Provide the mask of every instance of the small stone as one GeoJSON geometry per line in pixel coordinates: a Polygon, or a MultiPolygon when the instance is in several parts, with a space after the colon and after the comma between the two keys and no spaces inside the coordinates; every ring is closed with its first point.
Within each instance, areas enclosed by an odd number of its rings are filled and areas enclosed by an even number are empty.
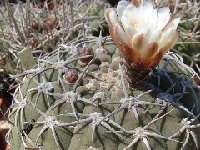
{"type": "Polygon", "coordinates": [[[96,64],[91,64],[90,66],[89,64],[88,71],[89,72],[97,71],[99,68],[100,67],[96,64]]]}
{"type": "Polygon", "coordinates": [[[106,62],[111,63],[112,60],[110,55],[102,53],[99,53],[96,57],[96,59],[100,61],[101,62],[106,62]]]}
{"type": "Polygon", "coordinates": [[[119,69],[120,57],[118,55],[117,57],[113,57],[112,62],[110,65],[110,69],[111,68],[116,71],[117,70],[119,69]]]}
{"type": "Polygon", "coordinates": [[[97,91],[100,87],[100,84],[98,83],[99,82],[94,79],[91,79],[89,83],[85,85],[87,89],[93,92],[97,91]]]}
{"type": "Polygon", "coordinates": [[[88,89],[84,86],[79,86],[76,91],[78,92],[76,93],[78,93],[82,96],[83,96],[88,93],[88,89]]]}
{"type": "Polygon", "coordinates": [[[108,73],[108,68],[106,67],[101,67],[100,70],[101,73],[108,73]]]}
{"type": "Polygon", "coordinates": [[[110,53],[112,54],[115,53],[116,49],[116,46],[112,44],[108,45],[106,45],[106,48],[109,52],[110,53]]]}
{"type": "Polygon", "coordinates": [[[110,65],[108,62],[102,62],[102,64],[100,66],[100,72],[103,73],[108,73],[108,69],[110,65]]]}
{"type": "Polygon", "coordinates": [[[85,85],[89,83],[89,79],[87,77],[83,77],[82,80],[83,85],[85,85]]]}

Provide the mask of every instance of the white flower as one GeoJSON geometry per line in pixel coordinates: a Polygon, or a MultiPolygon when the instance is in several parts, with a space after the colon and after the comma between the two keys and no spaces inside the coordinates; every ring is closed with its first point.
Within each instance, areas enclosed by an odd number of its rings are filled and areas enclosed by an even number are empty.
{"type": "Polygon", "coordinates": [[[152,3],[144,3],[138,4],[138,0],[134,0],[130,3],[122,0],[118,3],[117,8],[109,8],[105,10],[105,18],[109,25],[110,29],[110,33],[113,40],[120,50],[122,57],[130,64],[134,63],[135,65],[150,68],[154,67],[158,64],[164,53],[168,52],[176,43],[178,39],[178,34],[176,30],[180,19],[178,18],[173,18],[170,12],[169,8],[154,9],[152,3]]]}

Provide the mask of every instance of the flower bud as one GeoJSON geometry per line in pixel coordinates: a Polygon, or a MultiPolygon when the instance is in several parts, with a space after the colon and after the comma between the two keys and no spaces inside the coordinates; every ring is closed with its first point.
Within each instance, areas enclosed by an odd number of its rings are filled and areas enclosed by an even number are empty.
{"type": "Polygon", "coordinates": [[[92,48],[88,48],[84,47],[85,48],[80,48],[78,51],[78,57],[84,57],[85,55],[85,58],[82,58],[78,59],[82,62],[80,63],[87,64],[92,60],[93,56],[93,49],[92,48]],[[89,56],[90,55],[92,56],[89,56]]]}
{"type": "Polygon", "coordinates": [[[70,69],[64,74],[63,78],[66,79],[64,80],[71,84],[74,84],[78,79],[78,73],[77,69],[70,69]]]}

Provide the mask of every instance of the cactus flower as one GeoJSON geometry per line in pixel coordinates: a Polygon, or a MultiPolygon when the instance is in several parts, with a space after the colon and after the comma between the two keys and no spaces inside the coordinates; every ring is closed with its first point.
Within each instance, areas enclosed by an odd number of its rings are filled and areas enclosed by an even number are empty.
{"type": "Polygon", "coordinates": [[[107,8],[105,11],[105,17],[108,24],[109,24],[111,37],[120,50],[121,55],[130,66],[136,65],[138,67],[149,69],[154,67],[158,64],[162,57],[164,53],[168,52],[176,43],[178,39],[178,34],[176,30],[180,19],[178,18],[173,18],[170,12],[169,8],[163,8],[155,9],[151,3],[144,2],[140,4],[137,0],[132,0],[132,2],[128,2],[123,0],[118,3],[117,8],[107,8]]]}

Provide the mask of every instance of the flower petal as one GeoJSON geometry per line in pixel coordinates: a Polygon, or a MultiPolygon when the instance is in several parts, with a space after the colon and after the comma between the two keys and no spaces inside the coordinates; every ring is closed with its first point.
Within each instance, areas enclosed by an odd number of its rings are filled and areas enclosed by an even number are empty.
{"type": "Polygon", "coordinates": [[[142,48],[144,44],[144,33],[137,33],[137,34],[133,36],[132,41],[132,48],[137,50],[138,52],[141,51],[142,48]]]}
{"type": "Polygon", "coordinates": [[[158,21],[157,19],[158,22],[158,25],[157,25],[159,29],[163,29],[169,21],[171,16],[170,17],[170,12],[169,8],[165,8],[167,7],[158,9],[158,15],[157,13],[158,19],[157,17],[158,21]]]}
{"type": "Polygon", "coordinates": [[[176,29],[180,20],[181,19],[174,19],[170,13],[169,8],[154,9],[152,3],[146,2],[140,4],[138,0],[132,0],[131,3],[123,0],[118,3],[117,9],[108,9],[105,13],[106,19],[111,29],[111,35],[114,41],[117,45],[123,58],[125,59],[127,63],[133,63],[138,65],[143,63],[143,67],[154,67],[158,64],[164,53],[174,46],[178,38],[178,35],[176,29]]]}
{"type": "Polygon", "coordinates": [[[145,58],[143,59],[149,59],[150,58],[158,52],[158,43],[154,42],[148,44],[148,48],[147,48],[146,52],[145,52],[143,57],[145,58]]]}
{"type": "Polygon", "coordinates": [[[120,40],[121,41],[125,44],[127,45],[131,45],[129,43],[129,40],[127,36],[119,24],[116,24],[116,33],[118,37],[120,40]]]}
{"type": "Polygon", "coordinates": [[[158,64],[162,58],[163,57],[163,53],[159,51],[154,55],[154,56],[150,58],[150,63],[148,65],[149,68],[152,68],[158,65],[158,64]]]}
{"type": "Polygon", "coordinates": [[[129,2],[128,2],[124,0],[123,0],[119,2],[117,6],[117,11],[118,19],[121,20],[121,18],[123,14],[123,13],[127,6],[128,6],[129,2]]]}
{"type": "Polygon", "coordinates": [[[114,27],[113,25],[110,29],[110,34],[114,42],[117,46],[119,49],[120,47],[120,45],[118,37],[116,35],[116,24],[114,27]]]}
{"type": "MultiPolygon", "coordinates": [[[[124,11],[123,13],[123,17],[127,18],[128,22],[128,24],[133,26],[135,23],[136,21],[137,23],[138,17],[138,13],[139,15],[138,10],[134,5],[128,5],[124,11]]],[[[123,23],[123,19],[122,22],[123,26],[124,24],[123,23]]]]}
{"type": "Polygon", "coordinates": [[[176,43],[178,39],[178,32],[175,30],[168,30],[165,34],[164,32],[159,42],[159,51],[162,51],[162,53],[165,53],[171,49],[176,43]]]}
{"type": "Polygon", "coordinates": [[[136,49],[141,56],[143,56],[146,51],[146,50],[148,47],[148,36],[149,32],[148,34],[149,30],[144,28],[143,29],[139,29],[141,30],[136,34],[133,36],[132,41],[132,48],[136,49]]]}
{"type": "Polygon", "coordinates": [[[170,11],[168,7],[163,7],[165,8],[159,8],[158,11],[158,19],[165,20],[166,22],[170,19],[169,18],[170,11]]]}
{"type": "Polygon", "coordinates": [[[168,23],[164,30],[165,31],[171,28],[171,29],[176,30],[180,21],[180,18],[175,18],[173,19],[172,19],[170,23],[168,23]]]}
{"type": "Polygon", "coordinates": [[[109,25],[109,26],[116,25],[114,24],[119,23],[119,21],[117,15],[117,14],[114,8],[107,8],[105,11],[105,18],[109,25]]]}
{"type": "Polygon", "coordinates": [[[160,38],[162,32],[158,29],[156,30],[155,31],[151,33],[149,40],[149,43],[154,42],[158,42],[158,41],[160,38]]]}
{"type": "Polygon", "coordinates": [[[125,33],[129,36],[130,40],[137,31],[130,25],[129,26],[128,18],[124,16],[123,15],[121,19],[122,21],[122,25],[125,32],[125,33]]]}
{"type": "Polygon", "coordinates": [[[122,29],[119,24],[115,24],[112,28],[111,26],[110,33],[112,38],[115,43],[120,50],[120,53],[124,59],[126,59],[127,62],[131,62],[133,56],[135,56],[134,53],[133,49],[130,47],[128,46],[131,44],[127,44],[126,39],[127,41],[125,34],[125,33],[122,29]]]}
{"type": "Polygon", "coordinates": [[[153,6],[152,3],[147,2],[143,2],[142,5],[141,4],[139,8],[145,10],[145,11],[150,12],[153,10],[153,6]]]}

